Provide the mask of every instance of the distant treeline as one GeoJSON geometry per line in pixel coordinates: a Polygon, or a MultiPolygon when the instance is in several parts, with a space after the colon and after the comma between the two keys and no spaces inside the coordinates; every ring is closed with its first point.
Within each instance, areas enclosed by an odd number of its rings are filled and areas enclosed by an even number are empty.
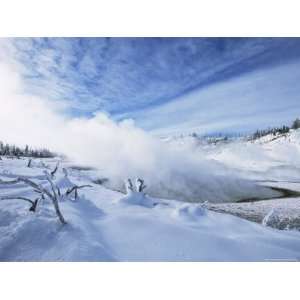
{"type": "Polygon", "coordinates": [[[13,156],[18,158],[21,157],[45,158],[49,158],[57,156],[54,153],[49,150],[45,148],[41,149],[34,149],[30,147],[27,145],[23,148],[14,145],[6,144],[0,141],[0,156],[13,156]]]}
{"type": "Polygon", "coordinates": [[[262,130],[258,130],[250,137],[253,139],[257,139],[270,134],[274,135],[274,136],[278,134],[285,134],[289,132],[291,128],[292,129],[299,129],[300,127],[300,119],[298,118],[294,120],[291,126],[291,127],[284,125],[280,127],[275,127],[262,130]]]}

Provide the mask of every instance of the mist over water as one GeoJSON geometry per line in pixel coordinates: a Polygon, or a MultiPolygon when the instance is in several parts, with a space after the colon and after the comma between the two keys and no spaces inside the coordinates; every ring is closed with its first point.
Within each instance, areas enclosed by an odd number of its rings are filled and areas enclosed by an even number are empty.
{"type": "Polygon", "coordinates": [[[91,118],[82,117],[74,118],[66,114],[67,106],[63,102],[59,105],[51,101],[38,97],[31,96],[24,93],[21,79],[13,69],[2,63],[0,67],[0,78],[4,84],[0,90],[0,136],[2,141],[23,146],[27,144],[36,147],[45,147],[66,155],[75,163],[96,167],[101,175],[109,178],[112,185],[121,187],[125,179],[140,177],[144,179],[148,187],[148,191],[151,195],[188,201],[229,201],[251,196],[256,196],[261,193],[265,195],[271,192],[263,188],[253,189],[253,184],[237,178],[230,171],[211,161],[206,160],[196,151],[192,148],[186,147],[182,149],[173,147],[152,136],[136,126],[132,120],[127,120],[120,122],[114,122],[109,116],[102,112],[97,112],[91,118]]]}

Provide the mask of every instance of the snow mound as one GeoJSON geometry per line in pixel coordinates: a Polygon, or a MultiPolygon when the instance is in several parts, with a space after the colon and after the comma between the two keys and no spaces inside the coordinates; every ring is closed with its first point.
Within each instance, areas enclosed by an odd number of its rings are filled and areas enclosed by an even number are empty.
{"type": "Polygon", "coordinates": [[[154,206],[155,205],[155,201],[154,200],[143,193],[139,192],[131,192],[126,196],[120,199],[119,202],[121,203],[133,205],[138,205],[150,208],[154,206]]]}
{"type": "Polygon", "coordinates": [[[191,205],[183,204],[174,210],[173,215],[175,217],[180,219],[184,219],[186,221],[198,221],[199,219],[207,214],[206,210],[203,205],[191,205]]]}

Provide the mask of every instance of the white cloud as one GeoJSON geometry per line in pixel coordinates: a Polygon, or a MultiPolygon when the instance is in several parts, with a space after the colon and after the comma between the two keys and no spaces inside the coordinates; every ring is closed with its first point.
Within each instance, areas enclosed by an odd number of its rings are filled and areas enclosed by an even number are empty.
{"type": "Polygon", "coordinates": [[[118,118],[129,117],[135,119],[136,123],[147,130],[159,134],[171,134],[195,131],[203,133],[215,131],[222,131],[231,130],[236,131],[249,130],[276,125],[290,124],[293,119],[300,115],[300,87],[299,83],[300,77],[300,60],[266,69],[257,70],[232,79],[208,86],[182,96],[166,104],[160,105],[155,108],[148,108],[142,111],[119,115],[118,118]]]}

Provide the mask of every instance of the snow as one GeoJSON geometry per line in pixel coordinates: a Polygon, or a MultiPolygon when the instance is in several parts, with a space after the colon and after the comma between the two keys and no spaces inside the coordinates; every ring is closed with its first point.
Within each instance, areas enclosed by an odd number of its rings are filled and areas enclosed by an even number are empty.
{"type": "Polygon", "coordinates": [[[236,169],[241,174],[245,173],[243,177],[268,180],[299,180],[300,176],[300,130],[291,130],[291,133],[284,135],[272,136],[274,135],[268,135],[253,142],[252,141],[246,142],[242,140],[237,140],[236,142],[220,145],[217,150],[210,149],[206,152],[206,156],[214,159],[227,166],[228,167],[236,169]]]}
{"type": "Polygon", "coordinates": [[[294,198],[290,197],[292,198],[276,199],[243,203],[237,203],[215,204],[208,204],[209,209],[219,212],[223,212],[228,213],[253,221],[260,223],[264,223],[264,219],[272,210],[275,215],[276,219],[266,225],[281,229],[295,229],[300,230],[300,198],[294,198]]]}
{"type": "MultiPolygon", "coordinates": [[[[28,202],[17,200],[0,200],[0,261],[7,261],[262,261],[275,259],[296,260],[300,259],[300,231],[281,231],[233,216],[208,210],[208,204],[190,203],[151,197],[135,191],[128,195],[110,190],[98,184],[93,184],[91,178],[96,177],[97,171],[71,170],[68,163],[61,162],[61,166],[55,176],[55,182],[63,188],[72,184],[81,185],[89,184],[93,187],[80,190],[77,201],[64,200],[60,202],[61,211],[69,224],[63,225],[58,221],[50,202],[46,199],[39,205],[36,213],[29,212],[28,202]],[[62,167],[69,169],[67,182],[62,167]]],[[[27,176],[36,182],[46,185],[43,169],[38,167],[26,168],[27,160],[7,159],[0,160],[0,179],[7,180],[14,178],[18,175],[27,176]]],[[[14,186],[0,184],[0,196],[9,195],[21,195],[31,198],[37,197],[33,190],[21,183],[14,186]]],[[[56,164],[56,159],[44,159],[45,164],[52,170],[56,164]]]]}
{"type": "Polygon", "coordinates": [[[292,130],[287,134],[268,135],[253,141],[248,141],[242,138],[226,140],[220,140],[214,143],[207,139],[195,138],[191,136],[172,139],[168,139],[167,142],[175,147],[179,147],[189,149],[193,147],[194,151],[199,153],[200,156],[219,163],[219,171],[223,170],[224,174],[230,174],[238,178],[250,181],[264,187],[270,187],[282,192],[282,196],[261,197],[248,197],[250,202],[230,201],[227,203],[210,203],[209,208],[219,212],[225,212],[257,222],[262,223],[263,220],[274,208],[275,214],[273,222],[269,222],[268,226],[284,229],[294,228],[300,231],[300,159],[300,130],[292,130]],[[252,201],[265,199],[265,201],[252,201]]]}
{"type": "Polygon", "coordinates": [[[126,196],[121,198],[119,201],[121,203],[133,205],[138,205],[146,207],[152,207],[156,204],[155,199],[152,198],[147,196],[142,193],[138,192],[131,192],[126,196]]]}

